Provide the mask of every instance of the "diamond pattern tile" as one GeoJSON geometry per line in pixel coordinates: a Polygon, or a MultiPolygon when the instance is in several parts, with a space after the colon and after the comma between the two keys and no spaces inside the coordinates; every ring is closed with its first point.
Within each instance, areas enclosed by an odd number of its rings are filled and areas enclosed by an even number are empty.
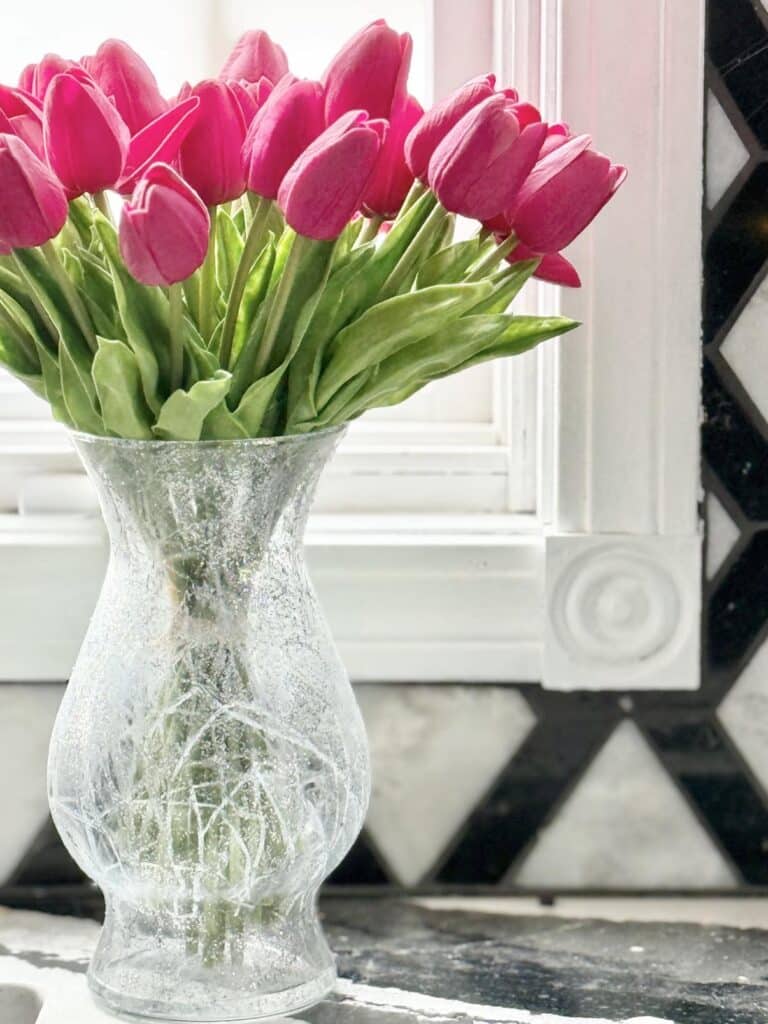
{"type": "Polygon", "coordinates": [[[376,686],[359,686],[357,692],[370,738],[374,779],[372,801],[367,826],[372,839],[402,884],[415,885],[436,861],[473,806],[477,804],[534,724],[534,716],[523,697],[513,689],[478,686],[376,686]]]}
{"type": "Polygon", "coordinates": [[[706,546],[706,563],[705,567],[707,578],[714,577],[738,539],[740,534],[737,525],[714,494],[710,492],[706,499],[706,527],[707,531],[706,546]]]}
{"type": "Polygon", "coordinates": [[[741,673],[718,710],[718,714],[731,738],[768,795],[768,645],[763,643],[741,673]]]}
{"type": "Polygon", "coordinates": [[[514,876],[515,883],[534,888],[550,885],[555,877],[562,888],[647,889],[711,888],[730,887],[737,881],[734,872],[696,817],[633,722],[626,720],[618,726],[552,822],[544,828],[514,876]]]}
{"type": "Polygon", "coordinates": [[[721,344],[720,351],[743,385],[765,420],[768,421],[768,374],[765,369],[768,364],[768,278],[766,278],[755,291],[721,344]]]}
{"type": "Polygon", "coordinates": [[[713,92],[709,91],[707,95],[707,113],[706,184],[705,192],[707,206],[711,209],[717,204],[749,158],[749,153],[713,92]]]}

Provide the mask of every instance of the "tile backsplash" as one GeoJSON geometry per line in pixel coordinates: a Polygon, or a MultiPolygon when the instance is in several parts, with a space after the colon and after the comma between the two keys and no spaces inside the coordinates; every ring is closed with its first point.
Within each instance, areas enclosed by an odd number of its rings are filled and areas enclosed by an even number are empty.
{"type": "MultiPolygon", "coordinates": [[[[537,685],[359,685],[358,694],[370,735],[375,781],[367,830],[332,880],[336,885],[397,886],[418,889],[495,887],[543,892],[562,890],[744,890],[768,884],[768,613],[768,49],[768,0],[708,0],[706,95],[703,328],[703,472],[707,528],[703,684],[698,693],[545,693],[537,685]]],[[[0,887],[0,898],[36,902],[45,884],[71,894],[62,906],[77,909],[78,875],[46,820],[44,788],[45,743],[61,688],[0,686],[0,887]],[[22,713],[33,729],[13,729],[22,713]]]]}

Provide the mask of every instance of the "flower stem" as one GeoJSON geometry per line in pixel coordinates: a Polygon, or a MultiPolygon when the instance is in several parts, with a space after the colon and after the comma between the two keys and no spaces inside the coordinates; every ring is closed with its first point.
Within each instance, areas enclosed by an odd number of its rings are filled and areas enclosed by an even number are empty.
{"type": "Polygon", "coordinates": [[[232,345],[240,307],[247,282],[256,257],[263,247],[270,210],[271,201],[259,198],[245,242],[228,301],[219,354],[219,361],[222,368],[228,369],[231,357],[232,345]]]}
{"type": "Polygon", "coordinates": [[[108,221],[113,222],[112,214],[106,195],[105,191],[99,191],[93,194],[94,203],[97,208],[108,221]]]}
{"type": "Polygon", "coordinates": [[[379,216],[372,216],[366,220],[366,222],[360,232],[356,241],[359,246],[363,245],[375,239],[383,222],[384,218],[379,216]]]}
{"type": "Polygon", "coordinates": [[[182,386],[184,349],[183,340],[183,287],[181,283],[175,283],[170,286],[169,291],[170,365],[170,393],[172,394],[182,386]]]}
{"type": "Polygon", "coordinates": [[[401,219],[415,203],[424,195],[427,190],[427,186],[417,179],[415,179],[399,211],[397,219],[401,219]]]}
{"type": "Polygon", "coordinates": [[[210,229],[208,250],[201,270],[199,284],[200,328],[204,341],[210,342],[215,326],[214,298],[216,279],[216,226],[217,222],[216,211],[215,207],[210,209],[210,229]]]}
{"type": "Polygon", "coordinates": [[[280,325],[287,307],[291,291],[305,252],[314,244],[313,240],[297,234],[294,238],[282,274],[271,303],[264,332],[256,357],[254,369],[254,379],[258,379],[268,371],[280,325]]]}
{"type": "Polygon", "coordinates": [[[390,274],[379,294],[377,301],[381,301],[396,296],[419,259],[425,259],[429,254],[428,248],[425,250],[425,244],[436,236],[440,229],[440,225],[451,215],[438,203],[432,210],[390,274]]]}
{"type": "Polygon", "coordinates": [[[67,274],[54,244],[50,241],[44,244],[41,248],[48,265],[62,292],[80,329],[84,336],[92,352],[96,353],[98,347],[94,330],[87,310],[75,286],[67,274]]]}
{"type": "Polygon", "coordinates": [[[512,232],[489,253],[473,266],[469,268],[469,272],[465,280],[469,282],[479,281],[486,276],[487,272],[496,268],[497,264],[514,250],[518,243],[518,237],[512,232]]]}

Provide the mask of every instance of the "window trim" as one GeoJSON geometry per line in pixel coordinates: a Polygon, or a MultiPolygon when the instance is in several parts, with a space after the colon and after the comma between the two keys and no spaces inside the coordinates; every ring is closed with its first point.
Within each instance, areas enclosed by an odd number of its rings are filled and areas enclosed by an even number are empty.
{"type": "MultiPolygon", "coordinates": [[[[562,296],[564,313],[591,307],[580,332],[535,354],[517,380],[527,404],[522,412],[526,439],[544,470],[521,486],[536,497],[537,512],[524,516],[314,516],[308,538],[308,562],[353,679],[392,681],[541,681],[547,688],[694,688],[699,685],[698,630],[701,542],[698,514],[699,324],[701,169],[703,110],[703,0],[631,0],[638,22],[660,45],[633,51],[633,80],[659,89],[649,139],[600,117],[595,98],[625,87],[624,67],[604,38],[613,0],[480,0],[473,8],[495,31],[467,34],[465,0],[429,0],[433,16],[439,5],[441,31],[435,35],[436,68],[447,54],[454,20],[453,39],[495,39],[498,72],[541,106],[544,117],[558,117],[561,87],[575,122],[595,125],[598,143],[638,169],[608,215],[574,251],[586,285],[582,296],[562,296]],[[634,286],[633,309],[644,311],[618,324],[613,301],[616,266],[634,286]],[[672,630],[658,632],[638,617],[637,607],[655,608],[671,594],[672,630]],[[639,210],[646,225],[627,247],[627,218],[639,210]],[[626,403],[622,390],[632,379],[635,403],[626,403]],[[563,29],[581,36],[563,49],[563,29]],[[584,80],[592,82],[594,93],[579,89],[584,80]],[[590,75],[583,75],[585,55],[591,60],[590,75]],[[615,429],[597,428],[608,417],[615,429]]],[[[103,531],[96,516],[58,515],[57,497],[46,511],[46,490],[33,485],[26,494],[24,516],[0,516],[0,548],[5,586],[0,592],[0,679],[65,679],[100,584],[106,557],[103,531]]],[[[35,449],[13,441],[12,427],[0,422],[0,446],[24,459],[35,449]]],[[[61,493],[68,494],[73,455],[60,451],[61,493]]],[[[552,310],[550,289],[540,288],[531,297],[532,306],[552,310]]],[[[469,469],[494,448],[485,444],[464,453],[469,469]]],[[[362,452],[349,456],[351,471],[365,470],[362,452]]],[[[475,72],[460,61],[453,68],[462,80],[475,72]]],[[[454,472],[456,486],[467,488],[466,474],[454,472]]]]}

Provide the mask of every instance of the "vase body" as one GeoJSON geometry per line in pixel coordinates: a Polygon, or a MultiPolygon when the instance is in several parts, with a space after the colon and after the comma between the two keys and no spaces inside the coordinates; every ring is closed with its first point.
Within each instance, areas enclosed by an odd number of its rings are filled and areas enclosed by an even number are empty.
{"type": "Polygon", "coordinates": [[[76,435],[74,441],[98,490],[112,549],[105,582],[55,724],[49,760],[49,798],[54,821],[73,859],[104,889],[106,920],[88,975],[97,998],[119,1014],[179,1021],[243,1021],[290,1013],[321,999],[336,977],[315,909],[318,886],[349,850],[365,819],[370,783],[367,743],[358,708],[304,565],[302,541],[308,509],[320,471],[336,445],[338,430],[300,437],[195,443],[125,441],[76,435]]]}

